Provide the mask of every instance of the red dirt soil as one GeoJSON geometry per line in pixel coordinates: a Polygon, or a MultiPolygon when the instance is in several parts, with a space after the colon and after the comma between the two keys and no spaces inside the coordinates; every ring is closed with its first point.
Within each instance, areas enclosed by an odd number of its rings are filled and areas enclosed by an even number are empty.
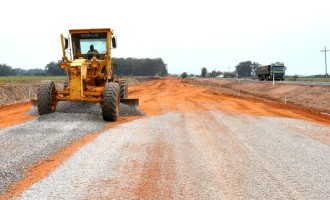
{"type": "Polygon", "coordinates": [[[31,109],[31,105],[32,106],[30,102],[24,102],[26,103],[12,104],[13,105],[0,106],[0,129],[24,122],[35,118],[37,116],[33,116],[26,113],[31,109]]]}
{"type": "MultiPolygon", "coordinates": [[[[148,116],[157,115],[170,111],[179,111],[183,112],[198,111],[206,111],[217,110],[233,114],[244,114],[256,116],[266,116],[285,117],[306,120],[330,126],[330,116],[326,116],[312,111],[282,104],[283,103],[266,102],[258,99],[247,97],[240,97],[222,93],[202,87],[186,83],[182,83],[180,79],[170,78],[156,80],[140,83],[130,86],[129,91],[129,98],[140,98],[140,110],[148,116]]],[[[15,196],[20,194],[31,185],[45,177],[51,172],[57,168],[75,152],[86,144],[91,142],[100,134],[104,131],[112,127],[140,118],[141,117],[120,117],[118,121],[114,123],[109,123],[107,127],[103,130],[86,136],[66,147],[60,151],[46,159],[40,162],[28,170],[28,176],[24,179],[14,184],[9,190],[12,195],[15,196]]],[[[11,126],[37,117],[25,114],[31,107],[31,103],[23,103],[13,105],[0,107],[0,128],[11,126]]],[[[135,192],[142,198],[147,198],[150,190],[157,184],[148,182],[148,180],[157,180],[149,177],[160,176],[152,170],[145,173],[146,179],[135,192]]],[[[320,139],[316,134],[305,134],[310,137],[326,144],[330,146],[330,135],[320,139]]],[[[156,154],[160,149],[154,149],[156,154]]],[[[157,166],[149,166],[153,168],[157,168],[157,166]]]]}

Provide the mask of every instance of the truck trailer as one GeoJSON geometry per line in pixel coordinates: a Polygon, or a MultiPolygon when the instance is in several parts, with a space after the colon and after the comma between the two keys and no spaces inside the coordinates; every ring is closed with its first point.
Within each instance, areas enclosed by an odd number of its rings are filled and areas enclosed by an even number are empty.
{"type": "Polygon", "coordinates": [[[286,68],[283,62],[276,62],[269,65],[264,65],[257,68],[256,73],[257,76],[259,80],[260,81],[266,80],[264,81],[273,80],[280,81],[280,80],[284,81],[285,77],[285,72],[286,68]]]}

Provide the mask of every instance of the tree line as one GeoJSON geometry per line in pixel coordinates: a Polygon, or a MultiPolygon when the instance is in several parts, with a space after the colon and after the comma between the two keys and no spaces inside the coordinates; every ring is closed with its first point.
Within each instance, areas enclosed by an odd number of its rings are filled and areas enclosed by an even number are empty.
{"type": "MultiPolygon", "coordinates": [[[[241,62],[235,66],[235,70],[231,72],[224,72],[213,70],[209,72],[207,68],[206,67],[202,67],[200,76],[203,77],[212,77],[214,78],[220,76],[225,78],[242,77],[254,77],[256,74],[257,67],[261,65],[257,62],[245,61],[243,62],[241,62]]],[[[184,78],[187,77],[189,73],[185,72],[180,75],[184,78]]]]}
{"type": "MultiPolygon", "coordinates": [[[[136,58],[113,58],[113,70],[115,75],[126,76],[156,76],[154,75],[163,76],[168,76],[167,66],[161,58],[154,59],[144,58],[140,59],[136,58]]],[[[0,64],[0,76],[61,76],[65,75],[65,71],[59,67],[59,64],[55,62],[50,62],[42,69],[38,68],[34,69],[29,69],[13,68],[6,64],[0,64]]]]}
{"type": "Polygon", "coordinates": [[[162,76],[167,76],[168,74],[167,66],[161,58],[152,59],[148,58],[144,58],[140,59],[136,58],[113,58],[114,74],[117,74],[123,76],[157,76],[155,75],[162,76]]]}
{"type": "Polygon", "coordinates": [[[65,71],[59,67],[58,63],[52,62],[50,62],[50,63],[46,65],[44,69],[37,68],[33,69],[28,69],[14,68],[9,65],[5,64],[0,64],[0,76],[44,76],[48,75],[53,76],[60,76],[65,75],[65,71]]]}

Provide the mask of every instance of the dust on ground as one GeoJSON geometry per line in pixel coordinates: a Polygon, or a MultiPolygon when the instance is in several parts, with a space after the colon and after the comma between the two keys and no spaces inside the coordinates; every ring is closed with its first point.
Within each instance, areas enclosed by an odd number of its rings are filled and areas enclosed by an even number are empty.
{"type": "Polygon", "coordinates": [[[214,90],[239,96],[246,96],[258,98],[267,101],[273,101],[301,108],[323,113],[326,114],[330,114],[330,86],[303,85],[290,84],[279,82],[275,82],[274,87],[272,82],[256,82],[240,80],[208,79],[188,79],[184,81],[194,84],[201,85],[210,87],[214,90]]]}

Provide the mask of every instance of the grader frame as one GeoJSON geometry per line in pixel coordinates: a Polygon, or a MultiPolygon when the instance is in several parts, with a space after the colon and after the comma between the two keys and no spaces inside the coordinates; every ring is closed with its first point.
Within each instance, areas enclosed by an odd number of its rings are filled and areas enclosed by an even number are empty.
{"type": "Polygon", "coordinates": [[[119,108],[121,100],[129,105],[138,106],[138,99],[126,99],[128,94],[127,85],[127,80],[115,79],[113,75],[111,53],[111,47],[116,49],[116,38],[110,28],[105,28],[101,29],[79,29],[69,30],[70,35],[67,39],[61,33],[62,54],[63,52],[62,60],[59,61],[59,66],[66,72],[67,76],[63,89],[56,89],[53,81],[45,81],[40,84],[37,97],[37,106],[40,115],[54,112],[59,101],[79,101],[99,103],[102,110],[103,119],[107,121],[116,121],[119,114],[119,108]],[[91,51],[91,45],[93,45],[97,51],[91,51]]]}

